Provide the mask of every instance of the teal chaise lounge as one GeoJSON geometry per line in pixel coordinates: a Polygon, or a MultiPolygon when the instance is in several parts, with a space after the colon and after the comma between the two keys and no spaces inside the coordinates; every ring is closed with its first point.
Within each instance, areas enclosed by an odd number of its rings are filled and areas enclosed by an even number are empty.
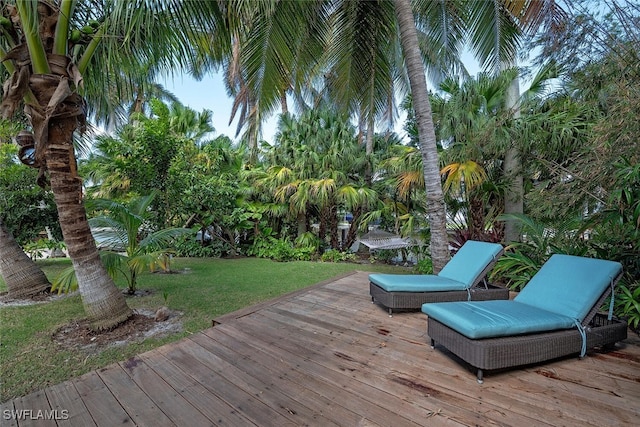
{"type": "Polygon", "coordinates": [[[376,302],[387,308],[390,316],[395,309],[420,309],[423,303],[434,302],[497,299],[509,299],[509,293],[507,289],[489,285],[486,280],[487,275],[504,250],[501,244],[468,240],[437,275],[406,275],[384,274],[369,274],[371,302],[376,302]]]}
{"type": "Polygon", "coordinates": [[[588,348],[603,346],[611,346],[627,337],[627,323],[611,318],[612,302],[608,316],[597,312],[613,290],[622,273],[622,265],[616,262],[575,256],[554,254],[513,300],[500,301],[450,302],[446,303],[424,304],[421,311],[428,315],[427,330],[433,348],[438,343],[477,369],[478,382],[483,383],[483,370],[498,369],[535,363],[573,354],[585,355],[588,348]]]}

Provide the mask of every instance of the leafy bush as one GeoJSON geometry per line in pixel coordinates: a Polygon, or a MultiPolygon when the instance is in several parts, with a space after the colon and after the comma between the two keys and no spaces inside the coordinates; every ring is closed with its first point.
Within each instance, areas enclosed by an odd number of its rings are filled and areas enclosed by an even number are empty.
{"type": "Polygon", "coordinates": [[[296,238],[295,243],[295,248],[308,248],[314,251],[314,252],[318,252],[321,246],[322,242],[318,236],[311,232],[306,232],[296,238]]]}
{"type": "Polygon", "coordinates": [[[413,269],[415,273],[420,274],[433,274],[433,268],[432,259],[428,257],[422,259],[417,262],[413,269]]]}
{"type": "Polygon", "coordinates": [[[618,286],[618,293],[615,301],[615,311],[618,316],[626,318],[630,328],[640,334],[640,283],[634,283],[628,287],[622,284],[618,286]]]}
{"type": "Polygon", "coordinates": [[[348,252],[343,252],[333,249],[331,249],[324,252],[321,257],[321,262],[338,262],[355,261],[356,257],[354,253],[348,252]]]}
{"type": "Polygon", "coordinates": [[[380,261],[386,263],[391,263],[391,262],[398,254],[398,250],[396,249],[380,249],[375,251],[375,255],[374,256],[377,261],[380,261]]]}
{"type": "Polygon", "coordinates": [[[310,246],[306,247],[295,248],[291,242],[287,239],[280,239],[270,236],[255,238],[253,245],[249,248],[249,254],[261,258],[268,258],[279,262],[296,261],[309,261],[316,252],[315,248],[310,246]]]}
{"type": "Polygon", "coordinates": [[[504,283],[512,290],[521,290],[537,272],[541,266],[537,260],[529,256],[518,248],[512,252],[507,250],[503,256],[497,261],[495,266],[491,273],[490,278],[491,281],[498,281],[504,283]]]}
{"type": "Polygon", "coordinates": [[[503,283],[512,290],[521,290],[549,258],[552,254],[556,253],[583,256],[587,254],[589,247],[580,237],[580,231],[584,224],[579,218],[571,218],[552,225],[540,223],[525,215],[502,215],[499,219],[509,219],[519,222],[524,236],[523,242],[514,243],[507,247],[505,253],[497,262],[490,276],[490,280],[503,283]]]}
{"type": "Polygon", "coordinates": [[[220,241],[214,240],[204,245],[189,235],[176,239],[174,247],[177,256],[182,257],[204,258],[206,257],[219,258],[225,250],[224,244],[220,241]]]}

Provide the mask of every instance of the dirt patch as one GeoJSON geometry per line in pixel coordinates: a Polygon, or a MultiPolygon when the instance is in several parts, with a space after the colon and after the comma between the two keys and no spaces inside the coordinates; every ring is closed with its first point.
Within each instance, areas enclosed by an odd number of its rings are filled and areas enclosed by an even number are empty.
{"type": "Polygon", "coordinates": [[[89,354],[96,353],[108,348],[122,346],[134,342],[141,342],[150,337],[159,338],[178,333],[182,331],[181,312],[170,311],[167,320],[160,322],[154,321],[155,312],[150,310],[134,310],[134,315],[128,320],[117,327],[107,331],[97,332],[92,330],[87,320],[76,321],[58,328],[52,335],[52,340],[67,349],[81,350],[89,354]]]}
{"type": "Polygon", "coordinates": [[[18,299],[10,298],[7,292],[0,293],[0,307],[7,306],[26,306],[30,305],[41,304],[65,298],[78,294],[77,290],[76,292],[73,292],[65,294],[49,293],[47,292],[36,295],[30,299],[18,299]]]}

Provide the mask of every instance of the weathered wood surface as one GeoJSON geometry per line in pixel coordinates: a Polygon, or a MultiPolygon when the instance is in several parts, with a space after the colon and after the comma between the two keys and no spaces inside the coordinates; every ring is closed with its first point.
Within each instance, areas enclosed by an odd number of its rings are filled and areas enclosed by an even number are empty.
{"type": "Polygon", "coordinates": [[[442,348],[430,349],[426,329],[426,317],[418,312],[394,314],[390,319],[383,308],[369,302],[367,273],[355,273],[217,318],[213,327],[183,340],[0,405],[3,426],[108,426],[123,425],[192,427],[214,425],[243,426],[464,426],[487,425],[510,426],[620,426],[637,425],[640,415],[640,340],[634,335],[607,354],[593,351],[583,360],[573,357],[528,367],[487,373],[484,384],[477,384],[473,371],[442,348]],[[17,420],[8,416],[22,410],[30,410],[29,416],[17,420]],[[56,415],[57,420],[32,420],[39,413],[56,415]]]}

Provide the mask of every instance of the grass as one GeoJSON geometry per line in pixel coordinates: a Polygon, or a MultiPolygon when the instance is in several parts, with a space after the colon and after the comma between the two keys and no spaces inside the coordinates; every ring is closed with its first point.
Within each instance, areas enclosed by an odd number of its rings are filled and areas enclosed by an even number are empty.
{"type": "MultiPolygon", "coordinates": [[[[85,317],[79,294],[41,304],[27,306],[3,307],[0,312],[0,403],[5,401],[66,380],[155,348],[211,326],[211,320],[221,315],[234,311],[354,270],[389,272],[407,270],[384,265],[302,262],[279,263],[264,259],[245,258],[232,260],[212,259],[176,259],[171,268],[181,274],[144,274],[139,277],[138,289],[153,290],[148,296],[127,298],[130,308],[156,309],[166,303],[170,309],[184,313],[182,317],[184,332],[160,339],[148,339],[143,342],[110,349],[94,354],[62,348],[52,340],[52,335],[59,327],[85,317]]],[[[39,261],[48,278],[52,278],[70,264],[69,260],[39,261]]],[[[4,282],[0,279],[0,291],[7,290],[4,282]]],[[[126,287],[123,281],[119,286],[126,287]]]]}

